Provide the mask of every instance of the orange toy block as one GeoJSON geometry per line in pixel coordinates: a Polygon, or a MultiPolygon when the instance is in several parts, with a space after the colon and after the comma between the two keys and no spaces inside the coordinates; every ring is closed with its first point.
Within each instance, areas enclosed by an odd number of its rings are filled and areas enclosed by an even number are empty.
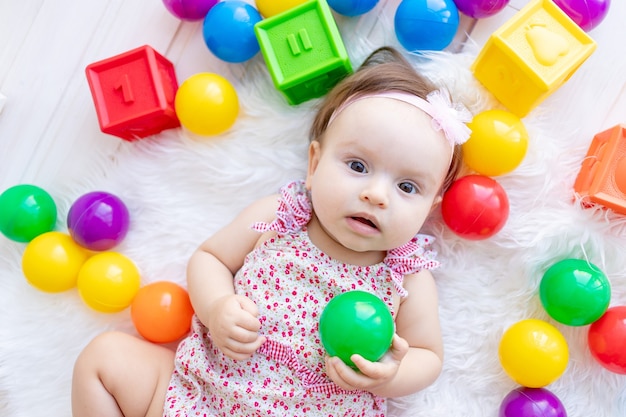
{"type": "Polygon", "coordinates": [[[532,0],[490,36],[472,66],[473,75],[510,111],[520,117],[524,116],[567,81],[596,48],[596,43],[551,0],[532,0]]]}
{"type": "Polygon", "coordinates": [[[574,187],[575,193],[580,196],[583,204],[590,206],[595,204],[599,204],[621,214],[626,214],[626,124],[621,124],[599,133],[593,139],[575,182],[574,187]]]}

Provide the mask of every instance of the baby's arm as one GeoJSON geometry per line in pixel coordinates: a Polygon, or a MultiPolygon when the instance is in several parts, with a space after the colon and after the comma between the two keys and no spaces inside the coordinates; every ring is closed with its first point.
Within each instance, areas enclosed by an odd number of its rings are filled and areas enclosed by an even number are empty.
{"type": "Polygon", "coordinates": [[[260,234],[249,227],[257,221],[269,222],[274,219],[279,197],[274,195],[258,201],[246,208],[230,223],[201,244],[191,257],[187,270],[187,279],[189,295],[196,314],[202,323],[208,327],[213,341],[220,350],[231,358],[239,360],[247,358],[259,347],[264,339],[257,334],[260,327],[256,305],[247,297],[235,294],[233,283],[234,275],[241,267],[247,254],[252,251],[259,240],[260,234]]]}
{"type": "Polygon", "coordinates": [[[362,372],[356,372],[344,364],[337,358],[328,361],[327,372],[334,381],[345,389],[363,389],[383,397],[397,397],[411,394],[425,388],[433,383],[441,372],[443,355],[443,346],[439,321],[437,291],[432,274],[428,270],[405,277],[404,286],[410,295],[402,300],[396,316],[396,332],[391,349],[380,362],[370,362],[357,355],[351,358],[362,372]]]}

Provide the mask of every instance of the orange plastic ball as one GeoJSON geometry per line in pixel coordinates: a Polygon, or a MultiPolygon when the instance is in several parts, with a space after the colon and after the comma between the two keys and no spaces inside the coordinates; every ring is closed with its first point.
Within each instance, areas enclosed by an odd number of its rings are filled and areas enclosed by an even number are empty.
{"type": "Polygon", "coordinates": [[[156,343],[167,343],[179,340],[189,332],[192,317],[194,313],[187,291],[182,287],[175,283],[167,281],[160,281],[146,285],[139,290],[131,304],[131,318],[139,334],[147,340],[156,343]]]}

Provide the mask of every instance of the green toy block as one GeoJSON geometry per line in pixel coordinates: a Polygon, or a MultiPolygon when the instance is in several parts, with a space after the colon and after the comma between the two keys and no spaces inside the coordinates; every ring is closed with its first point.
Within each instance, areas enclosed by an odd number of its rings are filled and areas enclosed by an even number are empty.
{"type": "Polygon", "coordinates": [[[331,11],[325,0],[310,0],[284,12],[258,22],[254,28],[263,56],[276,88],[284,94],[290,104],[295,105],[324,95],[343,78],[352,72],[352,67],[342,39],[331,11]]]}

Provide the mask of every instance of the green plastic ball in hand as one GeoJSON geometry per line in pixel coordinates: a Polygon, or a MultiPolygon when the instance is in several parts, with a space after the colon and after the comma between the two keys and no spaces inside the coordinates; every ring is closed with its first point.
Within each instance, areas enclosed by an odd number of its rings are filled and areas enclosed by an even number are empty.
{"type": "Polygon", "coordinates": [[[390,347],[394,332],[394,325],[393,318],[386,304],[378,297],[370,293],[356,290],[343,293],[334,297],[324,309],[320,318],[319,328],[322,344],[329,355],[339,357],[343,362],[352,367],[357,368],[350,358],[354,354],[358,354],[370,361],[377,361],[387,352],[390,347]]]}

